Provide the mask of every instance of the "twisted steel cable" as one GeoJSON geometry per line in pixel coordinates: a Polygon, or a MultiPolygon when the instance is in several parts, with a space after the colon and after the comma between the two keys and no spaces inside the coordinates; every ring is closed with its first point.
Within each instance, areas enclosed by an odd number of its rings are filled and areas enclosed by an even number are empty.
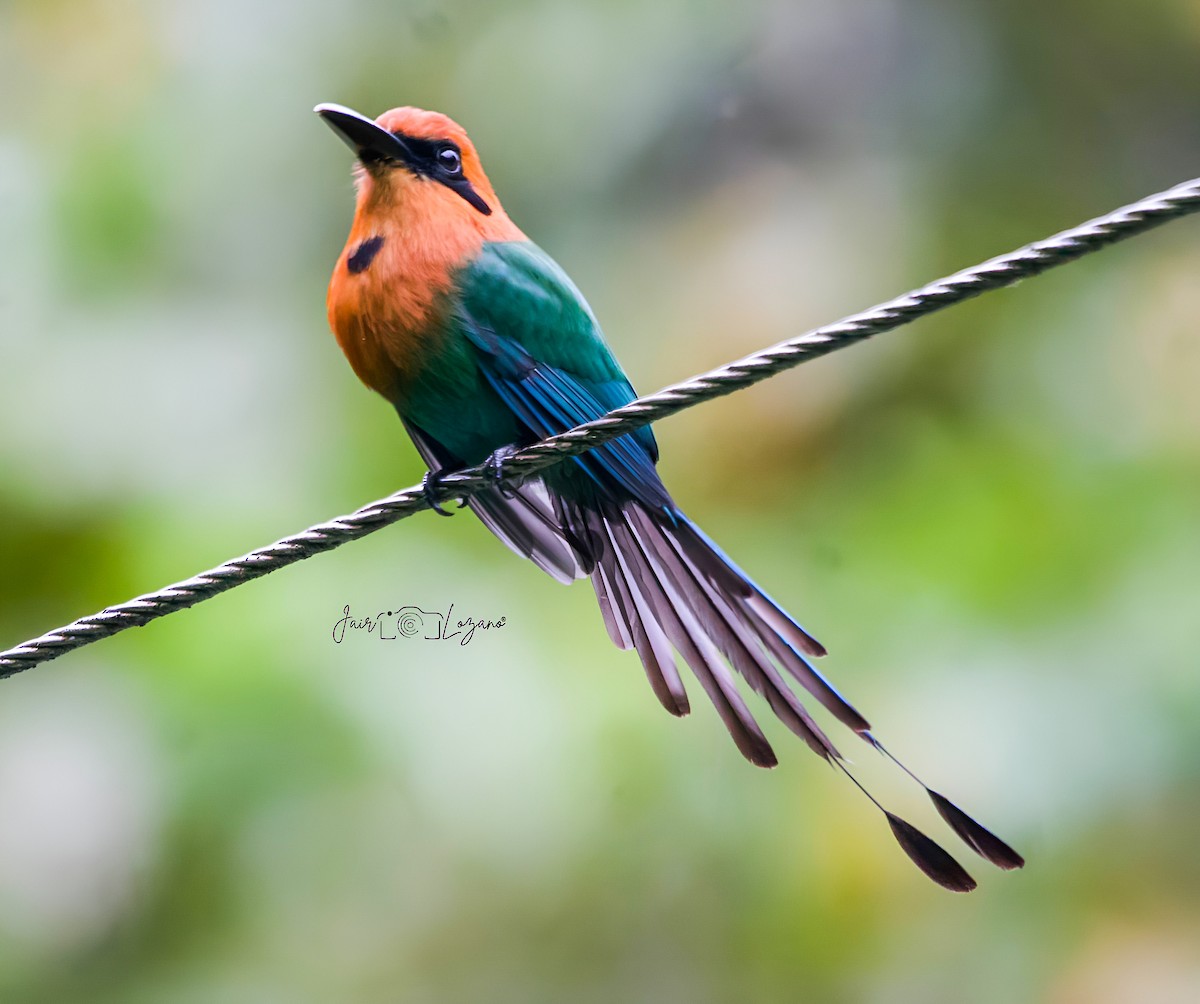
{"type": "MultiPolygon", "coordinates": [[[[592,421],[526,447],[504,460],[502,482],[515,482],[630,431],[694,405],[742,389],[778,373],[994,289],[1008,286],[1179,217],[1200,211],[1200,178],[1195,178],[1024,247],[934,281],[905,294],[641,398],[592,421]]],[[[92,614],[0,653],[0,678],[5,678],[83,646],[194,605],[263,575],[366,535],[429,507],[422,487],[411,487],[364,506],[355,512],[312,527],[182,581],[92,614]]],[[[437,499],[464,498],[497,483],[496,472],[484,464],[443,476],[433,493],[437,499]]]]}

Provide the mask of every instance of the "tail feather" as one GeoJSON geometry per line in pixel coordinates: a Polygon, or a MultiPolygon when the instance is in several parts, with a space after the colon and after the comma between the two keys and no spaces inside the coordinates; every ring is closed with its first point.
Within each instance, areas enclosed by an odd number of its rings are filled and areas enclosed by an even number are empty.
{"type": "Polygon", "coordinates": [[[681,515],[676,525],[667,531],[678,540],[683,550],[697,567],[705,571],[710,581],[751,625],[771,653],[789,673],[843,724],[860,734],[870,730],[869,723],[825,678],[801,653],[818,657],[825,654],[825,648],[818,642],[731,562],[700,529],[681,515]]]}
{"type": "Polygon", "coordinates": [[[799,651],[818,658],[827,654],[825,647],[759,589],[749,577],[697,526],[676,510],[672,528],[697,566],[713,584],[730,595],[757,596],[764,607],[773,612],[772,622],[774,630],[778,631],[799,651]]]}
{"type": "Polygon", "coordinates": [[[642,591],[663,631],[691,668],[712,702],[738,748],[748,760],[758,766],[773,767],[778,763],[774,752],[749,710],[719,652],[689,608],[657,574],[626,522],[606,515],[604,522],[616,552],[626,563],[631,577],[642,591]]]}
{"type": "Polygon", "coordinates": [[[1019,868],[1024,862],[1019,854],[971,817],[927,786],[875,738],[867,721],[808,660],[824,654],[824,648],[720,551],[708,537],[677,510],[650,509],[638,501],[591,500],[588,504],[566,499],[536,483],[526,483],[507,495],[494,490],[474,496],[468,503],[491,530],[508,545],[563,582],[590,574],[609,637],[620,649],[636,649],[654,694],[667,711],[681,717],[691,710],[674,652],[678,652],[697,678],[741,753],[756,766],[775,767],[777,757],[739,691],[733,672],[764,698],[776,717],[820,756],[838,766],[886,818],[896,840],[914,862],[937,883],[960,892],[974,888],[974,880],[934,841],[883,807],[851,773],[841,755],[784,679],[789,675],[839,721],[892,760],[923,787],[948,825],[970,848],[1000,868],[1019,868]]]}
{"type": "Polygon", "coordinates": [[[839,757],[838,750],[809,715],[795,695],[786,685],[764,651],[760,639],[750,633],[731,607],[726,597],[711,585],[707,585],[673,533],[668,529],[660,529],[643,509],[630,507],[622,513],[644,551],[652,554],[660,576],[665,576],[684,599],[715,645],[753,689],[766,699],[775,715],[818,754],[828,759],[839,757]]]}
{"type": "Polygon", "coordinates": [[[690,713],[690,703],[676,663],[671,645],[644,592],[630,572],[628,564],[609,535],[600,516],[596,513],[595,518],[603,535],[592,579],[599,595],[602,584],[611,590],[610,595],[617,597],[624,625],[631,637],[654,693],[667,711],[679,718],[690,713]]]}
{"type": "Polygon", "coordinates": [[[623,580],[615,579],[612,574],[611,561],[600,559],[595,564],[591,578],[605,625],[611,639],[618,648],[625,650],[636,647],[634,636],[634,624],[637,618],[623,580]]]}
{"type": "Polygon", "coordinates": [[[588,572],[578,550],[564,534],[556,518],[543,485],[534,481],[509,490],[507,496],[496,489],[489,489],[471,496],[466,503],[481,521],[511,549],[534,562],[537,566],[560,582],[568,584],[588,572]]]}

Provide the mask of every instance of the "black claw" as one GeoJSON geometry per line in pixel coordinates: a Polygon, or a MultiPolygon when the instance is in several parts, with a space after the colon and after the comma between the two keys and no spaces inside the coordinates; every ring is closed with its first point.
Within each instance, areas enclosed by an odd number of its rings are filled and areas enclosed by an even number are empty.
{"type": "Polygon", "coordinates": [[[518,450],[512,445],[500,447],[489,455],[484,465],[491,473],[495,481],[496,490],[506,499],[516,498],[516,490],[504,483],[504,462],[518,450]]]}
{"type": "Polygon", "coordinates": [[[437,499],[436,494],[440,487],[441,475],[432,471],[427,471],[422,481],[421,490],[428,505],[437,515],[448,517],[453,516],[452,512],[445,509],[437,499]]]}

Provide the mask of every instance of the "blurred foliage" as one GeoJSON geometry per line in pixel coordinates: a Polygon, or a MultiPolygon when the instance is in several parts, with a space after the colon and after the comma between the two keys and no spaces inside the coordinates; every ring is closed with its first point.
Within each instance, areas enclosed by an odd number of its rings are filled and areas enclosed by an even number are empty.
{"type": "MultiPolygon", "coordinates": [[[[1200,999],[1200,359],[1200,240],[1187,221],[672,419],[659,428],[665,478],[692,515],[832,648],[827,670],[899,752],[1026,852],[1025,873],[988,874],[972,898],[945,895],[912,870],[867,804],[783,735],[780,770],[749,770],[707,707],[680,724],[657,709],[634,658],[610,647],[586,584],[564,592],[468,520],[418,519],[3,684],[0,711],[0,1000],[34,1002],[717,1001],[1192,1001],[1200,999]],[[467,645],[330,636],[342,609],[447,607],[508,623],[467,645]]],[[[422,469],[388,407],[359,388],[324,327],[323,288],[352,214],[348,155],[309,111],[329,99],[375,114],[404,102],[446,110],[471,130],[510,213],[584,288],[636,385],[647,391],[1187,178],[1200,165],[1200,9],[1193,0],[970,4],[931,0],[434,3],[10,0],[0,8],[0,366],[0,644],[8,645],[414,482],[422,469]]],[[[860,749],[859,764],[889,801],[921,814],[918,795],[860,749]]]]}

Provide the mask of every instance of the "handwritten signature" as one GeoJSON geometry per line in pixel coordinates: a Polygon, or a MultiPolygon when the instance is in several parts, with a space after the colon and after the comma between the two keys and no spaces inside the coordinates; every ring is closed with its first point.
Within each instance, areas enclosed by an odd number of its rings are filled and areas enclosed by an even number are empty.
{"type": "Polygon", "coordinates": [[[454,618],[454,603],[444,612],[427,610],[411,605],[366,615],[353,614],[348,603],[343,608],[343,616],[333,625],[332,634],[334,644],[342,644],[348,632],[373,635],[381,640],[389,640],[418,638],[431,641],[456,641],[465,647],[478,633],[504,628],[507,622],[504,616],[494,619],[454,618]]]}

